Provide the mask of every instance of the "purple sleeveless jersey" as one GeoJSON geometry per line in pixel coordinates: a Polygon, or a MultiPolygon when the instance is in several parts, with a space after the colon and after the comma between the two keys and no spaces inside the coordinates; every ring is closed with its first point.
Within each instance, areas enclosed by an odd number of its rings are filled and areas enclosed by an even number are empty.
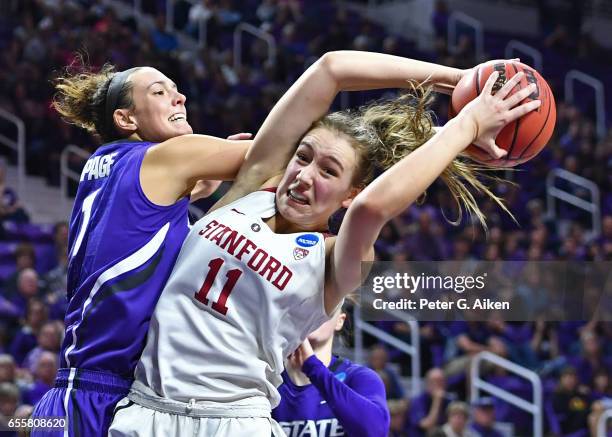
{"type": "Polygon", "coordinates": [[[170,206],[158,206],[149,201],[143,193],[139,179],[140,167],[146,151],[152,143],[115,142],[103,146],[88,160],[82,174],[70,222],[68,280],[68,294],[69,304],[65,318],[66,334],[61,353],[61,367],[73,367],[110,372],[126,378],[132,378],[135,367],[143,348],[151,315],[180,250],[182,243],[188,232],[187,197],[170,206]]]}
{"type": "MultiPolygon", "coordinates": [[[[67,436],[106,435],[115,405],[129,390],[134,370],[144,346],[151,316],[165,283],[169,276],[188,231],[188,197],[168,206],[154,205],[143,193],[139,178],[141,163],[151,143],[119,141],[101,146],[88,160],[82,172],[70,222],[69,240],[68,289],[69,303],[65,318],[66,332],[60,354],[61,364],[55,388],[48,392],[35,407],[33,417],[66,416],[69,424],[67,436]]],[[[67,435],[62,432],[41,432],[32,435],[67,435]]]]}

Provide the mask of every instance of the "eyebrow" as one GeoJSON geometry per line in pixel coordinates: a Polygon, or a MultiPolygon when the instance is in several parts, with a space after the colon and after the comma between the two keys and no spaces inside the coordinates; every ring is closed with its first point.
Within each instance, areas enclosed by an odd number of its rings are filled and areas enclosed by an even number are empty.
{"type": "MultiPolygon", "coordinates": [[[[340,167],[341,170],[344,171],[344,167],[340,161],[335,157],[331,155],[326,155],[323,157],[327,158],[333,162],[340,167]]],[[[302,140],[301,143],[302,144],[306,146],[307,146],[314,151],[314,148],[311,143],[306,140],[302,140]]]]}
{"type": "MultiPolygon", "coordinates": [[[[147,85],[147,90],[151,88],[153,85],[160,84],[165,85],[167,81],[161,80],[151,83],[148,87],[147,85]]],[[[174,82],[170,81],[171,87],[172,87],[176,89],[177,87],[177,86],[174,82]]]]}

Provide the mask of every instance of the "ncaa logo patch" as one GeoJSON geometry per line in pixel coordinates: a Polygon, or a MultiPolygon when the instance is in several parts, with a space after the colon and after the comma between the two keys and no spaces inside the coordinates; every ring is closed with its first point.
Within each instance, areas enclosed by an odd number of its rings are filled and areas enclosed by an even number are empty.
{"type": "Polygon", "coordinates": [[[297,237],[296,238],[296,242],[298,246],[305,247],[310,247],[314,246],[318,243],[319,239],[318,235],[312,234],[303,234],[297,237]]]}
{"type": "Polygon", "coordinates": [[[307,249],[296,247],[293,252],[294,258],[298,261],[304,258],[308,255],[309,251],[307,249]]]}
{"type": "Polygon", "coordinates": [[[346,379],[347,375],[345,372],[342,372],[335,374],[335,378],[342,382],[343,381],[346,379]]]}

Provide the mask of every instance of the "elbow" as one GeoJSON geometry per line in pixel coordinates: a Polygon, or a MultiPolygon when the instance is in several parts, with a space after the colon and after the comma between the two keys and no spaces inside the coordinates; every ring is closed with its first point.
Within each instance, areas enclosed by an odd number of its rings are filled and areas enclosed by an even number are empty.
{"type": "Polygon", "coordinates": [[[340,71],[341,71],[340,66],[339,58],[341,57],[340,52],[336,51],[327,52],[320,57],[316,64],[317,69],[323,74],[335,82],[336,88],[340,88],[341,80],[342,77],[340,71]]]}
{"type": "Polygon", "coordinates": [[[372,196],[364,195],[359,195],[354,200],[350,207],[351,213],[360,223],[372,225],[378,223],[383,225],[392,218],[388,213],[385,207],[378,202],[372,196]]]}
{"type": "Polygon", "coordinates": [[[378,411],[381,414],[377,416],[376,420],[371,420],[364,426],[368,429],[363,429],[361,434],[368,437],[385,437],[388,435],[390,428],[390,415],[388,409],[385,407],[380,407],[378,411]]]}

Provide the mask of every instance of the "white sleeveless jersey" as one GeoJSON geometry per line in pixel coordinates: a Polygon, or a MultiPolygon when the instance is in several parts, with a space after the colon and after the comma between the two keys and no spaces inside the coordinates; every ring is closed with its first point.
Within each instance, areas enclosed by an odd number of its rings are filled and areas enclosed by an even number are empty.
{"type": "Polygon", "coordinates": [[[202,401],[230,402],[257,396],[267,396],[272,408],[278,404],[280,397],[276,388],[282,381],[283,360],[296,349],[306,336],[328,319],[325,313],[323,296],[325,264],[324,235],[317,233],[276,234],[261,220],[275,215],[275,193],[265,190],[252,193],[203,217],[192,228],[184,243],[176,264],[154,312],[150,325],[147,343],[136,370],[136,379],[152,389],[157,395],[183,402],[202,401]]]}

